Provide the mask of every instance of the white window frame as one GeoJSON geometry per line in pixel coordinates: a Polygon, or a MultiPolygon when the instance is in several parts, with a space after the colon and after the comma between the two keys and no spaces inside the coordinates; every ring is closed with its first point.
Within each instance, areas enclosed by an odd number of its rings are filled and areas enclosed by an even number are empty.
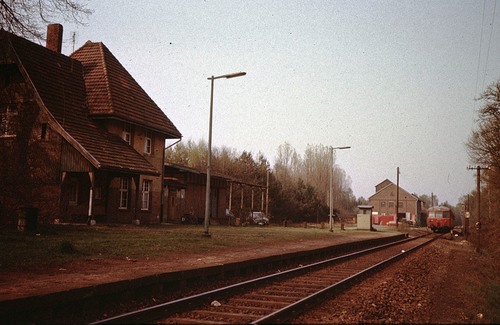
{"type": "Polygon", "coordinates": [[[122,139],[130,145],[131,145],[132,141],[132,128],[130,123],[124,123],[123,128],[122,135],[122,139]]]}
{"type": "Polygon", "coordinates": [[[146,131],[145,135],[144,148],[144,153],[150,155],[151,155],[152,151],[153,142],[152,139],[152,132],[150,131],[146,131]]]}
{"type": "Polygon", "coordinates": [[[128,209],[129,189],[129,179],[125,177],[121,177],[120,179],[120,183],[119,194],[120,192],[119,199],[119,209],[123,210],[128,209]]]}
{"type": "Polygon", "coordinates": [[[150,198],[152,181],[150,180],[146,180],[145,178],[142,183],[142,203],[141,210],[149,210],[150,208],[150,198]]]}

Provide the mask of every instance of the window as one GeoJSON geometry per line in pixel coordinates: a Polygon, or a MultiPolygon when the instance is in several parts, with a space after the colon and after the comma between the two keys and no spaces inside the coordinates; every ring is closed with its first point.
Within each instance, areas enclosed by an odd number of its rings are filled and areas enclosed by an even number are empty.
{"type": "Polygon", "coordinates": [[[388,204],[389,208],[393,207],[392,208],[395,206],[395,202],[393,201],[389,201],[389,206],[388,204]]]}
{"type": "Polygon", "coordinates": [[[124,177],[120,178],[120,185],[119,192],[120,194],[119,209],[127,209],[128,207],[128,196],[129,186],[129,182],[128,178],[124,177]]]}
{"type": "Polygon", "coordinates": [[[41,126],[41,130],[40,139],[42,140],[46,140],[47,138],[47,123],[42,123],[41,126]]]}
{"type": "Polygon", "coordinates": [[[381,201],[380,204],[381,207],[386,207],[386,202],[385,201],[381,201]]]}
{"type": "Polygon", "coordinates": [[[149,156],[152,152],[152,132],[148,131],[147,130],[145,137],[144,149],[144,153],[149,154],[149,156]]]}
{"type": "Polygon", "coordinates": [[[16,136],[16,130],[18,126],[18,112],[16,108],[7,106],[0,107],[0,138],[10,138],[16,136]]]}
{"type": "Polygon", "coordinates": [[[76,180],[71,180],[69,184],[68,193],[69,194],[68,203],[71,205],[77,205],[78,203],[78,181],[76,180]]]}
{"type": "Polygon", "coordinates": [[[150,206],[150,195],[151,181],[149,180],[143,180],[142,187],[142,210],[149,210],[150,206]]]}
{"type": "Polygon", "coordinates": [[[124,123],[122,134],[122,139],[128,143],[130,145],[132,142],[132,128],[130,123],[124,123]]]}

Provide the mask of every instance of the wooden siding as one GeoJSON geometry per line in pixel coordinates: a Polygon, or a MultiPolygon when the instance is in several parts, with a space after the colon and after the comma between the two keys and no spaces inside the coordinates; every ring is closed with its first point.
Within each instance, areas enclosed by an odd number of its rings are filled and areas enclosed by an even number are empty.
{"type": "Polygon", "coordinates": [[[64,140],[62,145],[61,162],[61,171],[74,172],[89,172],[93,170],[93,166],[75,149],[71,145],[64,140]]]}
{"type": "MultiPolygon", "coordinates": [[[[206,187],[206,174],[192,169],[186,168],[166,167],[167,188],[166,193],[165,208],[164,212],[166,215],[163,219],[168,222],[180,223],[184,215],[188,214],[200,219],[204,219],[205,209],[206,187]]],[[[216,223],[221,220],[225,220],[225,210],[227,207],[227,179],[222,177],[212,176],[211,181],[211,220],[216,223]]]]}

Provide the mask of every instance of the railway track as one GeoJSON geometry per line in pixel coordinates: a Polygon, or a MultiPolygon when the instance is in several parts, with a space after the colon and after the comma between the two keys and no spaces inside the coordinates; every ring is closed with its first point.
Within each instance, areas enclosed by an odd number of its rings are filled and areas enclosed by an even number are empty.
{"type": "Polygon", "coordinates": [[[133,323],[153,322],[161,324],[168,324],[173,323],[180,324],[209,323],[213,324],[240,323],[262,324],[267,323],[282,323],[292,319],[317,302],[331,296],[366,276],[373,273],[439,237],[431,234],[382,245],[303,266],[202,293],[95,322],[94,324],[133,323]]]}

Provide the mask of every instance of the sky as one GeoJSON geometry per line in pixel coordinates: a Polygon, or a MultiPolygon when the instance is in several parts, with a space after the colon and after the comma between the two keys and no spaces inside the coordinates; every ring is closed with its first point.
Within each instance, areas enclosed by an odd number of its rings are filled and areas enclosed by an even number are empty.
{"type": "Polygon", "coordinates": [[[261,153],[273,164],[280,144],[288,143],[302,156],[307,145],[352,146],[349,150],[336,150],[336,164],[350,176],[354,196],[367,198],[375,193],[375,186],[387,178],[396,184],[396,169],[400,169],[400,186],[411,193],[436,195],[440,202],[458,203],[460,197],[475,189],[475,173],[467,168],[470,164],[465,144],[474,128],[481,103],[475,100],[486,87],[500,79],[500,5],[494,0],[345,1],[253,0],[179,0],[141,1],[89,0],[86,5],[95,12],[86,19],[84,26],[64,22],[63,53],[68,55],[87,41],[103,42],[184,135],[182,141],[208,139],[210,98],[210,77],[245,71],[247,76],[230,79],[216,79],[214,85],[212,146],[233,148],[240,152],[261,153]]]}

